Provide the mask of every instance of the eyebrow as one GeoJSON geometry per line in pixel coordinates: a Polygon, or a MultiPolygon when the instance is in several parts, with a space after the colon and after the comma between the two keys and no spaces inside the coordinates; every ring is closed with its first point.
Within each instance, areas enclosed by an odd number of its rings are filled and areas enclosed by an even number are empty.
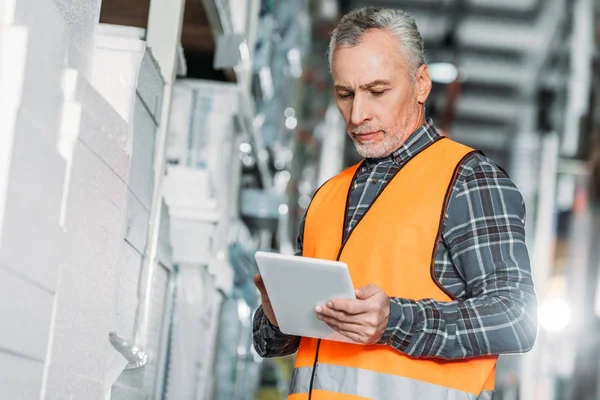
{"type": "MultiPolygon", "coordinates": [[[[363,90],[367,90],[377,86],[390,86],[391,82],[387,80],[379,79],[380,80],[375,80],[362,85],[360,85],[360,89],[363,90]]],[[[339,91],[352,91],[352,89],[346,86],[342,85],[335,85],[335,89],[339,91]]]]}

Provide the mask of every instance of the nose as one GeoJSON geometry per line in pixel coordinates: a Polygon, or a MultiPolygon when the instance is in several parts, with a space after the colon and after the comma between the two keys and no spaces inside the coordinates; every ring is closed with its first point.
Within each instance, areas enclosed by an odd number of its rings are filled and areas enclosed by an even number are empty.
{"type": "Polygon", "coordinates": [[[359,126],[372,118],[368,105],[367,99],[366,99],[359,93],[354,95],[350,117],[350,121],[353,126],[359,126]]]}

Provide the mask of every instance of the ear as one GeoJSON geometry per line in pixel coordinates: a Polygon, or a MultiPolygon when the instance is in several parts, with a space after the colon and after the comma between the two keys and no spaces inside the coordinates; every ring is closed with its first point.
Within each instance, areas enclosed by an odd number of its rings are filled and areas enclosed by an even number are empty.
{"type": "Polygon", "coordinates": [[[429,74],[427,65],[423,64],[418,70],[416,75],[416,79],[417,99],[420,104],[424,104],[429,96],[432,86],[432,82],[429,74]]]}

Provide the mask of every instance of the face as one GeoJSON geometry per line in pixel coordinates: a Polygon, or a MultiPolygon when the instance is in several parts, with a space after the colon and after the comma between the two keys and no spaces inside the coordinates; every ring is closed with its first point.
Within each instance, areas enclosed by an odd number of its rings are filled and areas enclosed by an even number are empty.
{"type": "Polygon", "coordinates": [[[391,34],[382,30],[372,30],[365,34],[358,45],[351,47],[339,47],[334,51],[332,59],[332,73],[334,82],[336,103],[345,121],[348,132],[361,156],[371,158],[385,157],[400,147],[412,133],[424,123],[424,105],[431,88],[431,82],[426,65],[421,66],[412,80],[396,41],[391,34]]]}

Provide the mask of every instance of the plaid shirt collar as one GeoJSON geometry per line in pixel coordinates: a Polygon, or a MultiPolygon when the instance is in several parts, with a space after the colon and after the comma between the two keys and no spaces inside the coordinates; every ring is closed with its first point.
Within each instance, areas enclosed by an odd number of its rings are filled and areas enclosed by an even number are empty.
{"type": "Polygon", "coordinates": [[[372,158],[365,159],[365,166],[372,167],[378,164],[393,162],[399,166],[403,166],[404,165],[417,154],[425,148],[440,138],[441,135],[431,119],[427,119],[425,123],[413,133],[409,137],[398,149],[388,156],[376,159],[372,158]]]}

